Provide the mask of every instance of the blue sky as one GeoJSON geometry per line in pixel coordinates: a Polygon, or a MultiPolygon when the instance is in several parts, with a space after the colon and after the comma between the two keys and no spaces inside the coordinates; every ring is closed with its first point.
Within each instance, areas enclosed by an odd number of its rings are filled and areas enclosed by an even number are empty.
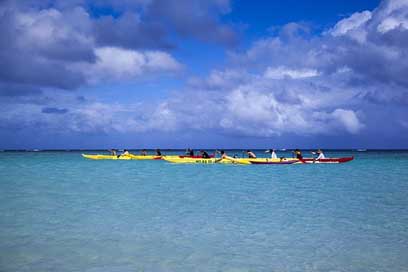
{"type": "Polygon", "coordinates": [[[0,137],[0,149],[119,148],[247,148],[407,148],[408,65],[403,61],[408,55],[408,2],[403,0],[364,1],[268,1],[218,0],[150,0],[118,1],[107,0],[43,1],[6,1],[0,3],[0,29],[3,37],[0,42],[0,137]]]}

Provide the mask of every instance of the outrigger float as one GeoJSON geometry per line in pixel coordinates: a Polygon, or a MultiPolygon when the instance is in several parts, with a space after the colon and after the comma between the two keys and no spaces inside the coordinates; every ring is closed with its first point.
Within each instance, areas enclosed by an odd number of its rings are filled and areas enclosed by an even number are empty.
{"type": "Polygon", "coordinates": [[[224,158],[203,158],[200,156],[196,156],[170,155],[166,156],[146,155],[136,155],[132,154],[120,155],[105,155],[97,154],[93,155],[87,154],[81,154],[85,158],[95,160],[164,160],[171,163],[180,164],[214,164],[218,163],[225,164],[258,164],[267,165],[290,164],[328,164],[345,163],[353,160],[355,157],[327,158],[323,159],[305,158],[301,159],[293,158],[235,158],[228,156],[224,158]]]}

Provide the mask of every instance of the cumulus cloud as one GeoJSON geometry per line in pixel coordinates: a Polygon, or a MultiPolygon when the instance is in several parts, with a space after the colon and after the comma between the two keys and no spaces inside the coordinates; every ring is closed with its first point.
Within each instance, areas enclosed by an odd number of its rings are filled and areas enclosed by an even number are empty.
{"type": "Polygon", "coordinates": [[[369,11],[362,11],[364,12],[359,12],[355,13],[349,17],[342,20],[337,23],[333,28],[330,33],[331,35],[335,36],[348,35],[353,35],[358,41],[363,42],[365,41],[365,32],[360,32],[354,33],[352,32],[359,29],[361,30],[362,26],[368,21],[372,18],[372,13],[369,11]]]}
{"type": "Polygon", "coordinates": [[[355,94],[347,89],[344,94],[333,94],[340,89],[331,90],[323,85],[312,85],[306,82],[302,78],[291,81],[272,79],[263,75],[255,75],[244,83],[229,82],[222,91],[210,89],[186,91],[166,101],[165,108],[156,109],[153,120],[166,120],[170,115],[171,121],[161,122],[159,127],[171,130],[176,130],[188,127],[200,130],[214,129],[222,133],[232,133],[236,135],[267,137],[285,134],[310,135],[331,135],[344,132],[354,134],[358,133],[364,126],[354,109],[343,109],[343,107],[350,106],[350,98],[355,94]],[[339,99],[333,99],[337,95],[339,99]],[[190,101],[197,101],[195,104],[190,101]]]}
{"type": "Polygon", "coordinates": [[[332,113],[332,114],[334,118],[338,119],[344,126],[347,131],[353,134],[357,133],[362,129],[364,125],[360,123],[360,122],[355,112],[351,110],[337,109],[332,113]]]}
{"type": "MultiPolygon", "coordinates": [[[[283,27],[277,36],[268,37],[257,41],[244,53],[231,53],[231,67],[224,70],[212,71],[206,79],[191,79],[189,89],[178,96],[166,101],[166,114],[179,121],[170,123],[172,128],[193,127],[199,129],[215,129],[241,135],[270,137],[287,133],[307,135],[350,134],[358,134],[367,129],[373,131],[377,129],[375,118],[381,118],[381,112],[385,112],[380,104],[398,109],[393,112],[397,120],[399,115],[408,113],[403,108],[407,101],[407,64],[400,59],[408,54],[405,42],[407,34],[402,18],[406,18],[408,13],[408,4],[403,1],[384,1],[376,10],[358,12],[340,21],[330,30],[317,37],[304,35],[307,27],[292,23],[283,27]],[[207,119],[196,112],[198,105],[189,106],[192,97],[199,99],[199,105],[205,105],[207,119]],[[393,42],[381,26],[385,21],[391,32],[397,30],[392,38],[393,42]],[[389,19],[399,20],[399,24],[388,24],[389,19]],[[245,67],[237,70],[233,67],[245,67]]],[[[402,127],[397,121],[388,125],[402,127]]]]}
{"type": "Polygon", "coordinates": [[[0,6],[0,31],[2,35],[0,42],[0,61],[5,69],[0,69],[0,83],[9,86],[0,89],[0,93],[8,93],[19,85],[32,89],[50,88],[61,89],[76,89],[91,82],[99,82],[102,78],[110,81],[124,78],[131,79],[143,75],[152,75],[163,72],[178,72],[181,66],[168,50],[176,46],[171,40],[176,35],[192,37],[205,41],[228,44],[235,36],[233,29],[219,21],[219,16],[229,11],[229,1],[188,1],[173,3],[166,1],[127,1],[119,3],[109,0],[81,1],[36,1],[1,1],[0,6]],[[112,8],[117,11],[112,15],[100,16],[92,13],[94,9],[112,8]]]}
{"type": "Polygon", "coordinates": [[[74,69],[82,70],[90,81],[95,83],[111,79],[114,80],[131,80],[143,74],[162,72],[176,72],[181,69],[181,65],[170,55],[167,53],[159,51],[138,51],[112,47],[95,48],[96,59],[95,63],[81,63],[74,69]]]}

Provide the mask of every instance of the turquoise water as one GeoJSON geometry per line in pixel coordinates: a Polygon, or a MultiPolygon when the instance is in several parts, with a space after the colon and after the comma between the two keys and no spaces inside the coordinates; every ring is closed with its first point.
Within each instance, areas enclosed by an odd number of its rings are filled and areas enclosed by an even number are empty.
{"type": "MultiPolygon", "coordinates": [[[[160,161],[94,161],[82,159],[79,152],[1,152],[0,158],[0,271],[250,271],[408,271],[408,152],[355,152],[356,159],[350,163],[334,165],[175,165],[160,161]]],[[[348,156],[353,152],[325,154],[332,156],[348,156]]]]}

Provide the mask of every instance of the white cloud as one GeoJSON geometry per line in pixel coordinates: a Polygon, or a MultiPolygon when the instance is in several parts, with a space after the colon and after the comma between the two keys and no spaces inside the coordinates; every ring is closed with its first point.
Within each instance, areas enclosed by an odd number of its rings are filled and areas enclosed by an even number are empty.
{"type": "Polygon", "coordinates": [[[408,30],[408,2],[405,0],[384,0],[376,11],[376,18],[375,22],[376,26],[376,30],[381,34],[385,34],[390,31],[399,28],[403,30],[408,30]]]}
{"type": "Polygon", "coordinates": [[[399,17],[390,17],[385,19],[378,25],[377,30],[383,34],[394,29],[398,27],[400,27],[404,29],[408,29],[408,19],[401,16],[397,16],[399,17]]]}
{"type": "Polygon", "coordinates": [[[372,13],[369,11],[364,11],[362,12],[357,12],[353,14],[349,17],[342,20],[337,23],[330,32],[331,35],[336,36],[344,35],[351,31],[355,30],[359,28],[368,21],[372,18],[372,13]]]}
{"type": "Polygon", "coordinates": [[[283,79],[287,77],[294,79],[298,79],[305,78],[314,77],[319,75],[318,71],[315,69],[290,69],[285,67],[279,66],[281,67],[268,67],[264,75],[266,78],[275,79],[283,79]]]}
{"type": "MultiPolygon", "coordinates": [[[[51,58],[49,50],[52,53],[57,50],[63,50],[59,47],[65,46],[66,51],[72,51],[85,48],[90,49],[94,46],[94,41],[91,34],[92,23],[88,13],[82,7],[78,7],[62,12],[53,8],[36,11],[19,12],[15,14],[15,22],[18,33],[16,36],[17,42],[19,47],[32,51],[38,50],[44,55],[51,58]],[[75,42],[76,48],[72,46],[75,42]]],[[[65,52],[68,56],[69,52],[65,52]]]]}
{"type": "Polygon", "coordinates": [[[167,53],[159,51],[140,51],[125,49],[114,47],[103,47],[95,49],[95,54],[97,58],[96,62],[92,64],[88,63],[82,63],[80,67],[90,80],[93,83],[102,81],[117,80],[131,80],[141,76],[143,74],[166,72],[175,72],[181,70],[181,64],[176,61],[172,56],[167,53]]]}
{"type": "Polygon", "coordinates": [[[355,134],[359,132],[364,126],[359,120],[355,112],[351,110],[337,109],[332,113],[332,114],[334,118],[335,118],[344,125],[345,129],[350,133],[355,134]]]}

